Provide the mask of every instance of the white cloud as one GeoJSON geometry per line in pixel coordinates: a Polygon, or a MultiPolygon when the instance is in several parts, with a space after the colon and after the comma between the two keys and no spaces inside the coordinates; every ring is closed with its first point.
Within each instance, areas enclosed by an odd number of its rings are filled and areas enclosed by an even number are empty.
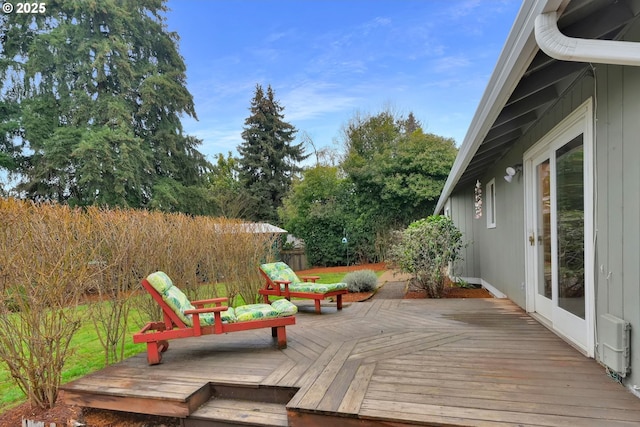
{"type": "MultiPolygon", "coordinates": [[[[480,6],[480,0],[467,0],[469,1],[458,2],[454,3],[452,7],[449,8],[448,12],[452,18],[458,19],[466,17],[477,13],[477,11],[480,6]]],[[[483,4],[488,6],[488,1],[483,4]]]]}
{"type": "Polygon", "coordinates": [[[462,71],[462,70],[467,68],[471,63],[467,57],[461,56],[444,56],[446,57],[438,58],[435,62],[435,71],[440,72],[462,71]]]}
{"type": "Polygon", "coordinates": [[[202,152],[211,162],[217,153],[221,153],[225,154],[230,151],[235,154],[237,150],[238,145],[242,143],[242,138],[241,136],[242,128],[232,129],[225,129],[220,126],[210,126],[206,127],[197,127],[191,130],[190,135],[197,137],[203,141],[202,145],[197,149],[202,152]]]}
{"type": "Polygon", "coordinates": [[[281,97],[281,104],[285,109],[285,120],[297,121],[317,118],[329,113],[349,110],[358,105],[359,99],[354,96],[345,94],[345,89],[337,85],[323,82],[315,82],[307,81],[293,87],[281,97]]]}

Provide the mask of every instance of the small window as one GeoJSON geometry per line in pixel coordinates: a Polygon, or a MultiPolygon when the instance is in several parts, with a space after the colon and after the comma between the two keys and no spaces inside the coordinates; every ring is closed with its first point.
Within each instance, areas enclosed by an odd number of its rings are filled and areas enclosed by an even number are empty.
{"type": "Polygon", "coordinates": [[[486,198],[487,204],[486,206],[487,228],[496,228],[496,205],[495,182],[495,178],[487,183],[486,188],[486,198]]]}

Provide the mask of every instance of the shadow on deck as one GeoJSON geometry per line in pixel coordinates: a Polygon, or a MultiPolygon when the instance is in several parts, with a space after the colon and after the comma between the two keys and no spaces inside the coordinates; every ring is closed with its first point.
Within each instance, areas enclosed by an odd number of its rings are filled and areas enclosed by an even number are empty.
{"type": "Polygon", "coordinates": [[[631,426],[640,424],[640,400],[608,377],[598,362],[585,357],[530,317],[512,302],[502,299],[417,300],[375,299],[347,306],[341,311],[326,305],[321,316],[302,306],[295,325],[288,328],[288,349],[277,350],[267,329],[172,341],[161,365],[148,367],[144,353],[65,385],[65,401],[81,406],[180,417],[186,427],[218,425],[361,426],[437,425],[442,426],[631,426]]]}

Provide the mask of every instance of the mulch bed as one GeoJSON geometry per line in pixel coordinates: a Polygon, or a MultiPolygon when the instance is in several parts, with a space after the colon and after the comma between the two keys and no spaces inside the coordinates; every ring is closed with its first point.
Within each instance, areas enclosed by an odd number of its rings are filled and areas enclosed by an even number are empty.
{"type": "MultiPolygon", "coordinates": [[[[482,288],[472,288],[450,287],[446,287],[442,298],[494,298],[486,289],[482,288]]],[[[405,299],[421,299],[428,298],[426,291],[422,290],[410,290],[405,295],[405,299]]]]}
{"type": "Polygon", "coordinates": [[[78,407],[73,405],[67,405],[61,402],[61,396],[65,392],[61,391],[56,405],[50,409],[32,408],[28,402],[19,405],[5,412],[0,415],[0,427],[21,427],[23,419],[38,422],[44,422],[46,426],[64,427],[71,426],[104,427],[180,427],[180,420],[172,418],[145,415],[78,407]]]}

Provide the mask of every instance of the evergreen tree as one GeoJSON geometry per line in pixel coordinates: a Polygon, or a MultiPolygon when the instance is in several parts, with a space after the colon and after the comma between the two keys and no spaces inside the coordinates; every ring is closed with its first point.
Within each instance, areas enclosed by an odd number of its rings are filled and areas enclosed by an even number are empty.
{"type": "Polygon", "coordinates": [[[192,97],[186,88],[185,64],[178,51],[178,35],[167,32],[164,15],[166,11],[165,0],[106,0],[87,2],[61,0],[46,3],[46,13],[30,14],[4,14],[0,19],[0,105],[18,105],[18,126],[11,126],[16,116],[0,118],[0,148],[4,158],[11,158],[21,182],[16,189],[21,195],[37,200],[54,200],[75,205],[149,206],[171,211],[184,209],[204,185],[203,177],[210,165],[196,148],[202,141],[183,134],[180,119],[182,113],[196,118],[192,97]]]}
{"type": "Polygon", "coordinates": [[[242,133],[243,143],[237,148],[240,155],[239,164],[239,177],[240,181],[255,201],[254,210],[251,216],[253,220],[277,222],[278,217],[277,210],[282,204],[282,200],[290,188],[294,174],[301,171],[297,163],[307,158],[302,144],[292,144],[297,130],[290,124],[284,121],[283,108],[274,98],[274,92],[269,85],[266,94],[258,83],[250,109],[251,114],[245,121],[245,127],[242,133]]]}
{"type": "Polygon", "coordinates": [[[400,119],[399,122],[405,134],[409,135],[417,130],[422,128],[421,124],[415,117],[412,112],[410,112],[407,119],[405,120],[400,119]]]}

